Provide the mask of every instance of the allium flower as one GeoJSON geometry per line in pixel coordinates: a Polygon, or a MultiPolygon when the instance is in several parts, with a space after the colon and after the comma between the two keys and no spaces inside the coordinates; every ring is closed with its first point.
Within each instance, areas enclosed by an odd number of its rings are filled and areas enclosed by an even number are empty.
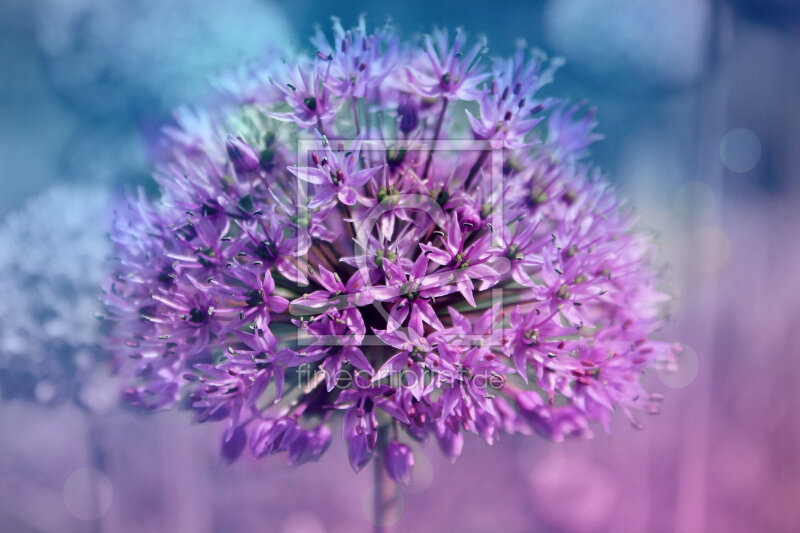
{"type": "Polygon", "coordinates": [[[406,67],[410,90],[424,97],[442,97],[448,100],[473,100],[478,93],[475,87],[488,76],[480,67],[476,68],[480,54],[485,46],[483,42],[475,42],[468,51],[463,49],[467,37],[461,30],[457,31],[451,46],[447,30],[436,30],[433,36],[425,36],[424,48],[429,64],[418,64],[419,60],[411,59],[410,66],[406,67]]]}
{"type": "Polygon", "coordinates": [[[613,411],[623,411],[636,426],[633,410],[656,411],[659,397],[648,395],[639,382],[645,370],[673,358],[673,346],[650,338],[662,322],[659,276],[652,264],[654,249],[648,236],[633,230],[634,218],[584,156],[595,139],[593,113],[563,100],[540,100],[535,92],[552,78],[552,67],[541,55],[518,52],[513,59],[488,62],[462,32],[451,43],[444,34],[402,44],[390,27],[368,33],[364,22],[349,32],[336,21],[333,42],[315,36],[316,58],[278,65],[272,74],[246,84],[260,98],[240,100],[237,109],[211,110],[168,129],[166,154],[155,173],[163,193],[157,203],[140,194],[118,212],[113,231],[116,265],[105,296],[108,315],[117,322],[108,343],[116,355],[130,401],[152,411],[187,402],[199,422],[224,421],[223,458],[234,461],[248,446],[255,456],[286,452],[292,465],[313,460],[326,450],[339,412],[351,466],[360,471],[378,452],[392,479],[407,483],[414,461],[409,442],[434,438],[453,461],[463,449],[465,433],[476,433],[491,443],[503,433],[538,433],[553,440],[590,435],[593,421],[608,428],[613,411]],[[462,152],[435,144],[471,131],[475,142],[462,152]]]}
{"type": "MultiPolygon", "coordinates": [[[[73,398],[85,407],[102,408],[109,405],[108,396],[103,390],[102,365],[97,364],[102,342],[101,325],[96,317],[102,309],[98,287],[102,282],[110,247],[106,228],[110,219],[109,194],[102,188],[57,186],[32,199],[20,210],[8,215],[0,228],[0,296],[6,304],[0,314],[0,381],[5,398],[30,398],[47,404],[73,398]]],[[[110,402],[116,396],[111,388],[110,402]]]]}

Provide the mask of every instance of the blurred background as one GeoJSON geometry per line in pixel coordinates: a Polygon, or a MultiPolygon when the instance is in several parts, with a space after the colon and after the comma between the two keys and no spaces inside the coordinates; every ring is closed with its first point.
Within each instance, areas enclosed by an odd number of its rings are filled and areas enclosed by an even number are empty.
{"type": "Polygon", "coordinates": [[[667,395],[662,414],[648,419],[643,432],[618,419],[611,434],[559,445],[532,438],[506,438],[491,447],[473,438],[455,466],[446,462],[432,443],[418,451],[414,478],[396,518],[401,531],[476,532],[800,532],[800,337],[800,237],[800,0],[559,0],[348,2],[239,0],[0,0],[0,323],[0,531],[11,533],[223,532],[334,533],[370,531],[371,474],[352,474],[338,440],[320,462],[291,470],[278,458],[221,466],[218,451],[221,427],[191,425],[187,413],[171,412],[146,417],[116,404],[115,385],[99,361],[98,285],[103,274],[109,197],[119,190],[148,182],[148,160],[154,136],[177,104],[202,100],[210,77],[238,63],[277,51],[308,49],[313,24],[328,25],[332,14],[351,26],[363,12],[372,26],[390,18],[406,37],[438,26],[460,27],[489,39],[490,54],[510,54],[520,39],[568,61],[547,91],[594,103],[605,139],[593,147],[594,157],[658,236],[673,284],[674,320],[660,335],[687,345],[678,374],[647,376],[649,387],[667,395]]]}

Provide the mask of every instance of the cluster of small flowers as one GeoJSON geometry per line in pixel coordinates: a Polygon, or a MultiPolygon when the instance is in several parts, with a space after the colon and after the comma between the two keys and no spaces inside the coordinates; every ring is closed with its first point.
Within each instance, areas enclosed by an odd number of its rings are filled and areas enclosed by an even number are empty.
{"type": "Polygon", "coordinates": [[[3,397],[33,399],[43,403],[53,403],[73,398],[86,407],[92,407],[95,393],[84,388],[90,383],[102,387],[102,369],[97,365],[102,343],[101,326],[96,317],[102,309],[99,299],[101,286],[106,275],[106,263],[111,247],[108,238],[108,224],[110,220],[109,195],[104,188],[63,186],[52,188],[33,198],[21,209],[7,215],[0,229],[0,298],[7,304],[0,313],[0,381],[3,397]]]}
{"type": "Polygon", "coordinates": [[[163,193],[159,205],[139,194],[119,210],[113,232],[116,267],[105,298],[108,315],[117,323],[109,341],[128,384],[128,400],[147,409],[164,409],[186,399],[199,422],[227,420],[222,456],[234,461],[248,445],[255,456],[285,452],[293,465],[319,458],[330,442],[332,417],[339,411],[352,467],[358,471],[380,452],[394,480],[407,483],[414,460],[408,442],[434,436],[451,461],[459,455],[467,431],[493,442],[500,433],[537,433],[554,440],[589,435],[592,420],[607,426],[613,410],[620,409],[638,426],[630,410],[657,411],[658,396],[646,394],[639,381],[646,369],[673,359],[673,346],[648,338],[660,326],[662,301],[650,238],[632,230],[634,219],[583,156],[596,138],[593,111],[556,99],[538,99],[535,92],[553,77],[545,58],[519,50],[511,59],[485,60],[484,44],[442,31],[405,43],[387,26],[368,34],[363,21],[350,31],[334,20],[333,42],[317,32],[313,56],[240,75],[224,84],[234,97],[230,106],[209,111],[179,111],[176,125],[166,129],[165,156],[155,172],[163,193]]]}

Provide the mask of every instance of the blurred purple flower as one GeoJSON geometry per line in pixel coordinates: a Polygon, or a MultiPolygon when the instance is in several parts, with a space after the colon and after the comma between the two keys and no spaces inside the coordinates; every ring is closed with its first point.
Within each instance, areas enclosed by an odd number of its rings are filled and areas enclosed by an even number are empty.
{"type": "Polygon", "coordinates": [[[399,128],[401,132],[408,134],[415,130],[418,126],[419,122],[419,110],[416,103],[410,94],[403,94],[399,97],[397,109],[397,114],[400,120],[399,123],[399,128]]]}

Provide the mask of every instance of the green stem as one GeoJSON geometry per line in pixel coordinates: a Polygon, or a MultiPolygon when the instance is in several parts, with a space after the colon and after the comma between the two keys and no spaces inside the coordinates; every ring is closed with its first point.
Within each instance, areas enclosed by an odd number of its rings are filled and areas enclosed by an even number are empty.
{"type": "Polygon", "coordinates": [[[392,514],[396,512],[397,499],[398,495],[397,486],[388,476],[384,463],[385,451],[389,443],[389,425],[379,427],[373,462],[374,485],[374,511],[373,515],[374,523],[374,533],[392,533],[395,529],[394,524],[387,524],[392,514]]]}
{"type": "MultiPolygon", "coordinates": [[[[101,434],[100,422],[95,414],[87,411],[88,454],[90,466],[95,469],[101,472],[105,472],[106,468],[106,455],[101,442],[102,435],[101,434]]],[[[103,518],[101,515],[101,506],[99,488],[97,485],[97,480],[92,476],[89,489],[92,501],[93,511],[96,517],[92,522],[92,533],[103,533],[103,518]]]]}
{"type": "Polygon", "coordinates": [[[467,191],[469,191],[473,180],[483,166],[489,154],[489,150],[483,150],[480,155],[471,169],[465,181],[464,188],[467,191]]]}
{"type": "Polygon", "coordinates": [[[351,104],[354,117],[354,121],[357,135],[360,135],[361,132],[359,119],[358,114],[357,103],[355,97],[351,97],[351,104]]]}
{"type": "Polygon", "coordinates": [[[426,179],[432,160],[435,147],[440,134],[449,100],[445,98],[443,101],[442,107],[436,124],[434,136],[429,154],[422,177],[423,182],[426,179]]]}

